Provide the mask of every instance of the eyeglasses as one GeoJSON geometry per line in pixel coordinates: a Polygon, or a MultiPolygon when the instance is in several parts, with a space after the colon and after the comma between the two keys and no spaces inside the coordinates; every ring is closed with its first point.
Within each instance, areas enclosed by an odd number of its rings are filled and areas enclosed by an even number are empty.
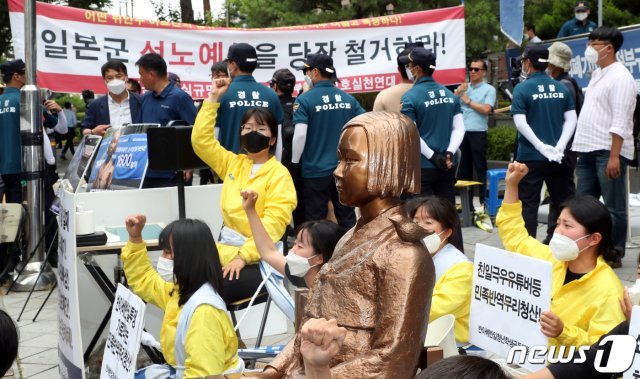
{"type": "Polygon", "coordinates": [[[212,79],[218,79],[227,78],[228,76],[224,73],[217,72],[214,74],[209,74],[209,78],[212,79]]]}
{"type": "Polygon", "coordinates": [[[477,72],[485,70],[482,68],[473,67],[469,67],[468,70],[472,72],[477,72]]]}
{"type": "Polygon", "coordinates": [[[271,88],[271,87],[275,86],[276,82],[276,81],[272,79],[269,83],[269,87],[271,88]]]}
{"type": "Polygon", "coordinates": [[[247,131],[251,132],[252,131],[256,131],[262,134],[267,133],[270,129],[267,125],[255,124],[251,123],[247,123],[242,125],[241,126],[241,131],[247,131]]]}

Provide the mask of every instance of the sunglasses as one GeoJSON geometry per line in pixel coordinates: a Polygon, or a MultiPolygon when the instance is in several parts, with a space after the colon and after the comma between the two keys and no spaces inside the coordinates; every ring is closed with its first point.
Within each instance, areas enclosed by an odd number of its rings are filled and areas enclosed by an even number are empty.
{"type": "Polygon", "coordinates": [[[470,67],[469,66],[468,70],[474,72],[478,72],[483,70],[482,68],[470,67]]]}

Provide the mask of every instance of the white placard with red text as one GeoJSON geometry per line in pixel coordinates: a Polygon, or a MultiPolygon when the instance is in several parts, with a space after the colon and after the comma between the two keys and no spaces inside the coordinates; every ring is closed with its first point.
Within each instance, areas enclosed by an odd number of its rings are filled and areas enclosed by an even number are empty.
{"type": "MultiPolygon", "coordinates": [[[[455,84],[465,80],[465,35],[463,6],[333,23],[265,29],[239,29],[208,27],[163,21],[151,21],[37,2],[37,53],[38,85],[59,92],[80,92],[87,88],[99,94],[106,93],[106,87],[101,77],[100,66],[109,59],[121,59],[126,64],[130,78],[138,78],[135,62],[143,53],[156,52],[162,55],[167,62],[169,71],[178,74],[182,81],[182,88],[196,98],[206,98],[210,86],[209,75],[212,64],[225,58],[229,46],[236,42],[247,42],[256,47],[258,55],[258,67],[254,74],[258,82],[269,82],[275,69],[286,68],[293,70],[300,67],[305,56],[310,53],[324,52],[332,55],[342,89],[348,92],[376,92],[399,82],[396,58],[406,42],[421,40],[427,49],[432,49],[437,55],[436,80],[443,84],[455,84]]],[[[24,31],[23,2],[19,0],[8,0],[15,57],[24,58],[24,31]]],[[[295,71],[296,77],[300,83],[303,77],[301,72],[295,71]]]]}

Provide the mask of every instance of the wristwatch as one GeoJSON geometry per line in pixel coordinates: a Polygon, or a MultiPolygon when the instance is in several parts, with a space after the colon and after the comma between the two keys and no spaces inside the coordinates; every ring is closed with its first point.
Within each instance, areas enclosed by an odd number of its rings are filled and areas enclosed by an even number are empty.
{"type": "Polygon", "coordinates": [[[470,98],[468,102],[466,102],[466,105],[469,106],[472,101],[470,98]]]}

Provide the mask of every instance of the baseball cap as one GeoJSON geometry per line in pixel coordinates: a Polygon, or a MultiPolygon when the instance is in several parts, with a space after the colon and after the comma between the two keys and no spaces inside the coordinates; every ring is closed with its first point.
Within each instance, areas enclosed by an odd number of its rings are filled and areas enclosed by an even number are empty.
{"type": "Polygon", "coordinates": [[[436,57],[431,51],[426,49],[422,47],[415,47],[410,51],[408,55],[404,56],[398,58],[398,62],[405,65],[411,62],[423,68],[427,68],[436,69],[436,57]]]}
{"type": "Polygon", "coordinates": [[[310,68],[317,68],[328,72],[335,75],[335,69],[333,66],[333,61],[331,57],[325,54],[319,53],[311,54],[307,55],[302,68],[298,70],[304,70],[310,68]]]}
{"type": "Polygon", "coordinates": [[[168,79],[169,81],[175,83],[173,84],[177,84],[181,83],[181,79],[180,78],[177,74],[170,72],[168,74],[168,79]]]}
{"type": "Polygon", "coordinates": [[[523,58],[528,59],[536,63],[548,63],[549,56],[549,52],[547,48],[539,45],[533,45],[529,44],[531,45],[527,45],[523,54],[523,58]]]}
{"type": "Polygon", "coordinates": [[[576,2],[575,11],[585,11],[590,9],[589,6],[589,2],[583,1],[578,1],[580,2],[576,2]]]}
{"type": "Polygon", "coordinates": [[[572,58],[572,52],[571,48],[567,45],[561,42],[555,42],[548,48],[548,63],[561,68],[565,71],[570,71],[570,61],[572,58]]]}
{"type": "Polygon", "coordinates": [[[0,71],[4,78],[9,78],[15,73],[23,74],[25,71],[25,62],[21,59],[15,59],[17,60],[8,61],[0,65],[0,71]]]}
{"type": "Polygon", "coordinates": [[[278,84],[281,88],[286,89],[293,89],[295,85],[296,79],[292,72],[285,68],[281,69],[275,71],[271,80],[271,84],[278,84]]]}
{"type": "Polygon", "coordinates": [[[229,47],[227,56],[226,61],[233,61],[239,63],[250,63],[257,62],[257,54],[255,48],[249,44],[245,43],[234,43],[229,47]]]}

